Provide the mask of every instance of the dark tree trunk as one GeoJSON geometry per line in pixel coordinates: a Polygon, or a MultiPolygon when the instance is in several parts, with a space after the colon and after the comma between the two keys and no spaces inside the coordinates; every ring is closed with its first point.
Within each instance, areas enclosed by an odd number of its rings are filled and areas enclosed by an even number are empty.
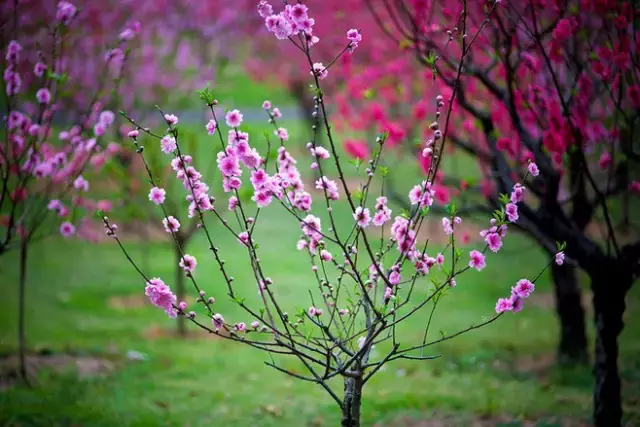
{"type": "Polygon", "coordinates": [[[26,360],[26,343],[25,320],[25,300],[27,265],[28,243],[26,239],[22,237],[20,246],[19,269],[19,287],[18,310],[18,341],[19,363],[19,374],[21,379],[28,384],[26,360]]]}
{"type": "Polygon", "coordinates": [[[343,402],[341,427],[360,427],[360,417],[363,382],[362,376],[357,377],[345,377],[344,395],[343,402]]]}
{"type": "MultiPolygon", "coordinates": [[[[185,286],[184,282],[185,276],[184,272],[179,266],[181,259],[181,255],[178,246],[174,246],[175,262],[174,261],[175,275],[175,283],[176,295],[178,303],[184,301],[185,295],[185,286]]],[[[185,316],[177,316],[177,332],[180,337],[186,337],[186,320],[185,316]]],[[[180,244],[182,247],[182,242],[180,244]]]]}
{"type": "Polygon", "coordinates": [[[584,363],[588,362],[587,339],[585,329],[585,315],[581,299],[581,290],[578,284],[575,267],[566,263],[560,266],[551,260],[551,272],[554,284],[556,311],[560,325],[560,337],[558,349],[558,358],[561,364],[584,363]]]}
{"type": "Polygon", "coordinates": [[[633,280],[632,276],[623,274],[617,266],[611,266],[611,268],[602,269],[597,275],[592,276],[593,302],[595,313],[595,319],[596,338],[594,372],[595,377],[594,400],[594,422],[597,427],[614,427],[621,426],[622,420],[621,387],[617,364],[618,354],[618,344],[617,339],[623,328],[623,316],[625,308],[625,289],[629,289],[633,280]]]}

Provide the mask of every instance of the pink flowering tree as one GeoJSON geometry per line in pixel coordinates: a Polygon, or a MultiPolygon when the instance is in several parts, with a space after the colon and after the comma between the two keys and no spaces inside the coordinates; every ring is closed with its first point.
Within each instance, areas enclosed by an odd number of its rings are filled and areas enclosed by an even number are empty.
{"type": "MultiPolygon", "coordinates": [[[[485,232],[487,243],[465,254],[457,244],[456,231],[461,221],[452,205],[442,223],[449,242],[440,253],[435,253],[417,238],[434,201],[433,181],[437,166],[407,194],[413,208],[405,215],[394,215],[384,196],[374,193],[373,181],[382,180],[388,171],[381,158],[389,133],[376,135],[376,149],[366,168],[366,185],[356,193],[347,184],[334,133],[329,120],[323,85],[342,55],[357,48],[362,38],[358,30],[346,32],[342,48],[319,65],[307,6],[300,3],[264,13],[267,29],[284,44],[292,44],[304,61],[313,88],[314,114],[313,136],[307,147],[309,155],[305,162],[294,158],[288,148],[289,131],[280,126],[268,101],[264,106],[274,127],[274,137],[266,136],[266,149],[260,153],[243,128],[243,113],[236,109],[228,111],[222,119],[216,111],[213,93],[207,88],[199,94],[209,109],[219,149],[217,163],[227,200],[214,200],[198,168],[199,159],[184,151],[177,117],[162,114],[167,124],[162,131],[154,131],[125,114],[135,127],[131,136],[143,156],[151,149],[159,149],[173,165],[185,199],[183,215],[197,218],[211,253],[211,260],[199,260],[185,252],[175,234],[176,223],[167,227],[181,255],[178,263],[199,298],[194,308],[177,298],[169,285],[141,270],[118,235],[116,224],[104,216],[105,233],[115,240],[146,285],[144,294],[170,317],[185,317],[194,325],[210,333],[272,354],[268,366],[298,379],[321,386],[340,407],[343,427],[360,426],[363,387],[384,365],[398,359],[428,360],[438,356],[427,354],[431,347],[493,322],[508,313],[519,312],[534,289],[537,278],[520,280],[495,303],[494,314],[464,329],[435,338],[429,336],[429,322],[424,329],[423,339],[410,344],[397,326],[411,317],[432,315],[439,300],[456,291],[458,277],[484,270],[490,254],[501,248],[509,223],[515,219],[507,206],[498,211],[485,232]],[[301,262],[309,262],[309,300],[293,307],[283,304],[277,278],[270,278],[269,267],[260,261],[261,248],[256,235],[262,209],[279,209],[302,231],[297,246],[301,262]],[[234,249],[218,246],[210,225],[215,223],[232,236],[247,255],[244,264],[232,265],[223,258],[234,249]],[[244,295],[232,277],[235,269],[251,269],[258,296],[244,295]],[[213,262],[219,268],[224,283],[214,288],[198,272],[198,264],[213,262]],[[225,293],[245,314],[234,319],[217,309],[216,301],[225,293]],[[301,169],[303,162],[318,170],[320,177],[311,189],[305,186],[301,169]],[[279,357],[296,358],[305,372],[287,370],[276,362],[279,357]],[[335,391],[333,378],[343,378],[344,393],[335,391]],[[240,196],[247,187],[254,194],[249,201],[240,196]],[[319,145],[317,135],[325,134],[327,146],[319,145]],[[341,209],[348,209],[348,222],[338,215],[341,209]],[[372,352],[372,347],[384,348],[383,352],[372,352]],[[385,235],[385,225],[390,225],[390,235],[385,235]]],[[[150,198],[170,225],[176,218],[170,217],[166,205],[166,192],[150,172],[150,198]]],[[[431,100],[435,108],[433,138],[440,133],[440,122],[449,121],[453,105],[439,95],[431,100]]],[[[513,206],[523,201],[525,174],[512,192],[513,206]]]]}
{"type": "MultiPolygon", "coordinates": [[[[181,206],[180,201],[172,197],[180,194],[181,183],[173,177],[181,169],[176,160],[167,165],[164,153],[154,150],[148,150],[143,154],[144,146],[139,141],[140,131],[129,126],[122,126],[121,131],[132,142],[130,151],[124,146],[121,152],[126,158],[113,169],[109,176],[116,181],[118,195],[131,207],[126,220],[136,219],[144,223],[134,224],[136,229],[142,229],[141,237],[150,237],[145,234],[154,229],[175,240],[178,244],[174,245],[175,269],[174,282],[177,299],[181,301],[186,299],[185,275],[183,270],[179,265],[182,255],[179,249],[186,250],[200,228],[200,222],[193,213],[179,221],[181,206]],[[166,214],[156,206],[161,200],[166,214]]],[[[203,161],[208,156],[209,158],[202,172],[201,181],[212,183],[215,179],[214,169],[216,164],[215,151],[200,150],[199,160],[203,161]]],[[[181,135],[181,148],[187,152],[195,153],[199,144],[204,141],[199,136],[184,131],[181,135]]],[[[187,334],[185,316],[177,318],[177,332],[181,337],[187,334]]],[[[209,140],[215,136],[216,125],[211,119],[205,126],[209,140]]],[[[173,126],[178,125],[177,116],[168,114],[167,118],[173,126]]],[[[192,162],[192,156],[184,155],[184,162],[189,166],[192,162]]],[[[214,189],[210,189],[211,198],[215,200],[214,189]]],[[[132,121],[130,117],[124,115],[125,120],[132,121]]],[[[111,210],[103,209],[102,213],[106,214],[111,210]]]]}
{"type": "MultiPolygon", "coordinates": [[[[94,95],[85,104],[76,104],[72,112],[75,120],[61,131],[56,121],[61,107],[73,92],[72,70],[69,66],[74,52],[67,47],[73,43],[74,27],[78,11],[74,5],[66,1],[60,1],[52,15],[48,16],[40,32],[23,36],[20,24],[24,16],[30,14],[27,5],[12,2],[13,12],[5,15],[3,29],[11,29],[3,35],[3,131],[0,144],[0,256],[13,249],[19,249],[19,334],[20,374],[26,381],[24,312],[28,249],[32,243],[57,232],[67,239],[73,236],[89,237],[85,215],[92,212],[102,203],[90,197],[91,177],[100,174],[104,165],[119,149],[118,145],[105,143],[106,135],[115,118],[115,113],[101,109],[113,91],[117,91],[125,62],[120,62],[116,70],[109,56],[101,55],[104,72],[96,75],[94,95]]],[[[116,38],[115,46],[125,48],[125,41],[116,38]]]]}
{"type": "MultiPolygon", "coordinates": [[[[557,285],[563,282],[575,283],[575,267],[589,275],[593,299],[596,333],[595,360],[594,419],[597,426],[621,426],[622,418],[617,338],[622,330],[626,294],[639,275],[640,241],[617,227],[618,218],[624,222],[625,212],[640,192],[637,163],[640,158],[640,148],[637,137],[640,108],[640,89],[637,63],[640,38],[637,23],[640,11],[630,2],[584,0],[559,2],[455,2],[442,7],[438,1],[416,1],[409,6],[389,4],[387,9],[369,1],[371,13],[392,40],[403,42],[422,66],[438,76],[439,91],[447,91],[457,114],[449,131],[427,141],[424,153],[433,169],[439,164],[447,144],[454,144],[474,157],[487,178],[482,187],[485,200],[492,209],[507,203],[504,211],[518,226],[537,239],[555,258],[552,270],[557,285]],[[512,189],[519,188],[523,175],[531,178],[525,196],[513,198],[512,189]],[[600,224],[600,232],[596,237],[585,229],[592,220],[600,224]],[[473,43],[478,48],[461,60],[460,55],[473,43]],[[557,254],[556,242],[567,242],[562,252],[557,254]]],[[[556,286],[557,301],[582,312],[575,286],[556,286]]]]}

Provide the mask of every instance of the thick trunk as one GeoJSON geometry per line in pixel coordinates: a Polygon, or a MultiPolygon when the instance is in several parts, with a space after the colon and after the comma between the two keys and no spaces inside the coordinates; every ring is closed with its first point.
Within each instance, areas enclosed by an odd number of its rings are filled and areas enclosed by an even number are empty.
{"type": "MultiPolygon", "coordinates": [[[[181,256],[180,251],[177,246],[174,247],[175,261],[174,265],[175,267],[175,285],[177,301],[179,302],[184,301],[185,297],[184,271],[178,266],[181,260],[181,256]]],[[[185,316],[177,316],[177,332],[180,337],[186,337],[186,320],[185,316]]]]}
{"type": "Polygon", "coordinates": [[[596,339],[594,373],[595,377],[594,400],[594,422],[597,427],[614,427],[621,426],[622,420],[621,387],[617,364],[618,354],[618,344],[617,339],[623,328],[623,316],[625,308],[625,294],[624,290],[629,288],[633,280],[630,274],[626,277],[614,268],[608,268],[592,278],[593,299],[595,318],[596,339]]]}
{"type": "Polygon", "coordinates": [[[362,376],[357,377],[345,377],[344,395],[342,413],[343,412],[341,426],[344,427],[360,427],[360,417],[363,382],[362,376]]]}
{"type": "Polygon", "coordinates": [[[566,263],[561,266],[552,261],[551,266],[551,272],[554,283],[556,310],[560,325],[560,338],[558,350],[558,358],[561,363],[586,363],[588,359],[587,340],[585,329],[585,315],[581,300],[581,291],[577,281],[576,268],[566,263]]]}
{"type": "Polygon", "coordinates": [[[25,299],[26,284],[27,264],[28,242],[24,238],[21,240],[19,266],[19,287],[18,310],[18,341],[19,363],[19,374],[22,380],[26,383],[28,383],[26,360],[26,344],[25,321],[25,299]]]}

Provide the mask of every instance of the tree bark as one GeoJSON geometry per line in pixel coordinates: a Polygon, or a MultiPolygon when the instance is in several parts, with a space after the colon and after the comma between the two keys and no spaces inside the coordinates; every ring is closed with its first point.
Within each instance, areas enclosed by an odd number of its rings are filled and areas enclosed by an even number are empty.
{"type": "MultiPolygon", "coordinates": [[[[184,282],[185,276],[184,272],[179,266],[181,259],[181,255],[177,245],[174,248],[175,260],[174,264],[175,272],[175,276],[176,294],[178,303],[184,301],[185,295],[185,286],[184,282]]],[[[181,315],[177,317],[177,332],[180,337],[186,337],[186,317],[181,315]]],[[[183,242],[180,242],[181,247],[183,242]]]]}
{"type": "Polygon", "coordinates": [[[622,425],[621,382],[619,377],[617,360],[619,351],[617,339],[623,328],[623,316],[625,308],[625,294],[624,289],[629,289],[633,280],[631,275],[621,274],[620,269],[615,267],[603,269],[598,275],[592,277],[593,301],[595,312],[595,319],[596,339],[594,372],[595,378],[594,399],[594,422],[597,427],[616,427],[622,425]]]}
{"type": "Polygon", "coordinates": [[[343,412],[341,424],[342,427],[360,427],[360,417],[363,382],[362,376],[355,377],[345,377],[344,382],[345,383],[344,390],[343,406],[342,411],[343,412]]]}
{"type": "Polygon", "coordinates": [[[588,361],[587,339],[585,329],[585,315],[581,299],[581,290],[577,281],[576,268],[566,263],[559,267],[552,259],[551,266],[551,273],[554,284],[556,311],[560,325],[560,337],[558,349],[558,359],[562,364],[584,363],[588,361]]]}
{"type": "Polygon", "coordinates": [[[19,268],[19,287],[18,310],[18,342],[19,364],[19,374],[21,379],[28,384],[26,360],[26,344],[25,321],[25,299],[27,266],[28,242],[26,238],[22,238],[20,247],[19,268]]]}

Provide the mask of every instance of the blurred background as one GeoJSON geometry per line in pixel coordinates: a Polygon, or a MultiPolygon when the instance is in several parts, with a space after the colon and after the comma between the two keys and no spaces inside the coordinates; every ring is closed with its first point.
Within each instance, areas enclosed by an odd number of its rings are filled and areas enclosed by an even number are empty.
{"type": "MultiPolygon", "coordinates": [[[[306,2],[315,21],[314,61],[332,64],[322,84],[333,133],[349,187],[356,191],[367,182],[364,162],[374,153],[376,134],[387,132],[383,163],[390,169],[383,190],[394,213],[411,208],[407,193],[427,175],[432,161],[421,154],[436,112],[435,96],[460,92],[453,108],[450,136],[435,185],[435,203],[420,236],[436,251],[448,245],[440,220],[454,202],[463,218],[458,244],[465,252],[484,245],[481,234],[514,176],[522,176],[530,159],[543,169],[499,255],[488,257],[486,270],[464,276],[440,304],[430,326],[436,335],[459,330],[494,314],[495,301],[522,277],[535,277],[548,264],[524,310],[430,349],[440,358],[423,361],[397,360],[384,366],[364,389],[363,426],[592,426],[599,342],[611,316],[625,325],[614,331],[624,425],[640,425],[640,290],[634,285],[638,261],[638,116],[640,100],[635,7],[623,2],[561,2],[539,10],[540,33],[525,32],[528,1],[495,10],[496,4],[428,1],[323,0],[306,2]],[[454,82],[463,46],[461,11],[468,14],[467,42],[478,32],[459,87],[454,82]],[[347,45],[346,31],[359,29],[364,38],[356,49],[331,62],[347,45]],[[566,265],[550,263],[561,241],[568,241],[566,265]],[[570,105],[554,99],[558,84],[570,105]],[[606,20],[598,7],[609,7],[606,20]]],[[[252,146],[263,152],[274,127],[262,105],[266,99],[281,112],[276,124],[288,130],[287,150],[297,159],[308,189],[318,177],[306,147],[313,134],[314,82],[304,55],[292,44],[275,38],[258,12],[258,1],[233,0],[187,1],[77,1],[67,23],[59,3],[29,0],[1,4],[4,85],[3,114],[8,124],[10,111],[38,112],[35,93],[42,84],[31,70],[40,62],[48,65],[45,79],[58,95],[50,117],[51,141],[111,110],[115,116],[85,174],[91,191],[73,200],[75,237],[60,236],[61,219],[50,212],[9,242],[11,203],[0,205],[2,248],[0,252],[0,424],[10,426],[290,426],[332,426],[341,423],[333,401],[319,386],[297,380],[265,366],[266,355],[252,348],[219,338],[164,315],[144,296],[144,284],[115,241],[105,236],[98,209],[119,226],[118,235],[140,268],[152,277],[162,277],[189,306],[198,298],[177,266],[180,256],[162,225],[163,214],[148,200],[148,175],[127,133],[135,127],[117,112],[121,110],[161,135],[167,127],[155,106],[178,117],[182,150],[191,154],[226,215],[226,201],[216,163],[217,144],[205,127],[211,114],[196,92],[210,85],[220,123],[225,110],[240,109],[252,146]],[[27,384],[20,378],[20,329],[26,355],[27,384]],[[9,41],[22,44],[21,60],[11,65],[9,41]],[[21,240],[29,240],[27,270],[21,270],[21,240]],[[20,73],[20,90],[11,94],[12,73],[20,73]]],[[[308,307],[309,258],[295,249],[301,228],[279,205],[262,210],[254,238],[262,244],[261,259],[283,304],[293,310],[308,307]]],[[[144,138],[148,165],[166,190],[169,211],[185,216],[179,236],[187,252],[199,258],[198,276],[224,316],[241,319],[242,310],[226,297],[225,284],[201,230],[184,215],[187,206],[157,141],[144,138]]],[[[254,297],[257,288],[243,248],[218,222],[210,228],[240,292],[254,297]]],[[[421,341],[427,312],[406,321],[399,328],[407,341],[421,341]]],[[[348,229],[354,220],[343,198],[334,204],[338,226],[348,229]]],[[[48,194],[36,185],[26,201],[48,194]]],[[[295,373],[303,368],[291,360],[284,365],[295,373]]],[[[2,137],[5,152],[11,139],[9,129],[2,137]]],[[[317,210],[322,204],[321,193],[313,189],[317,210]]],[[[284,6],[273,0],[274,14],[284,6]]],[[[3,184],[14,185],[3,171],[3,184]]],[[[240,194],[250,204],[252,192],[240,194]]],[[[318,141],[328,145],[326,133],[318,141]]]]}

